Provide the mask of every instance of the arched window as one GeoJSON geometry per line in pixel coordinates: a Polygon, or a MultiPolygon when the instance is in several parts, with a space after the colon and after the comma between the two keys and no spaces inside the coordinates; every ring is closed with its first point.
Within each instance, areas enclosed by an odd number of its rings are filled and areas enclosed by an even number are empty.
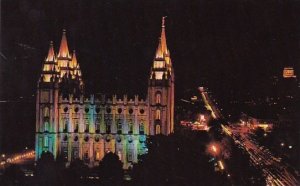
{"type": "Polygon", "coordinates": [[[162,119],[161,118],[161,113],[159,109],[157,109],[156,112],[156,117],[154,117],[158,120],[162,119]]]}
{"type": "Polygon", "coordinates": [[[155,134],[160,134],[161,133],[161,129],[160,125],[156,125],[155,130],[155,134]]]}
{"type": "Polygon", "coordinates": [[[50,112],[48,107],[45,107],[44,109],[43,116],[45,117],[49,117],[50,116],[50,112]]]}
{"type": "Polygon", "coordinates": [[[144,134],[144,123],[142,123],[144,122],[140,123],[139,128],[139,132],[140,134],[144,134]]]}
{"type": "Polygon", "coordinates": [[[157,94],[156,92],[156,104],[161,104],[161,95],[159,91],[157,94]]]}

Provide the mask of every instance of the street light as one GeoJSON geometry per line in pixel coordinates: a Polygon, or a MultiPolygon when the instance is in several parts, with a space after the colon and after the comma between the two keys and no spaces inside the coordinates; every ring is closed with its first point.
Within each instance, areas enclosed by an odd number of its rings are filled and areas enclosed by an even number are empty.
{"type": "Polygon", "coordinates": [[[280,145],[283,147],[285,144],[282,142],[280,145]]]}
{"type": "Polygon", "coordinates": [[[6,158],[4,157],[7,155],[3,154],[1,156],[2,158],[6,158]]]}

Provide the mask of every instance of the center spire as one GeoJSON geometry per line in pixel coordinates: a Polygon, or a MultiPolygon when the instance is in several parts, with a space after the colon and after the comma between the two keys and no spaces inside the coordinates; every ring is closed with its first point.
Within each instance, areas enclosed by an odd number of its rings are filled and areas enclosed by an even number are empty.
{"type": "Polygon", "coordinates": [[[59,51],[58,56],[58,57],[69,58],[70,58],[70,57],[67,41],[66,35],[66,31],[64,28],[63,31],[61,42],[59,51]]]}
{"type": "Polygon", "coordinates": [[[162,18],[162,24],[161,35],[160,35],[158,47],[156,51],[156,58],[163,58],[168,55],[168,51],[166,39],[165,28],[165,20],[166,16],[165,16],[163,17],[162,18]]]}

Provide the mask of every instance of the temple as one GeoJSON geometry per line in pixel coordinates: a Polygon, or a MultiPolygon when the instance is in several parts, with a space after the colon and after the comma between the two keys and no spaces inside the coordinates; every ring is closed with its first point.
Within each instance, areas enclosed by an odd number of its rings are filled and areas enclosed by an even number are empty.
{"type": "Polygon", "coordinates": [[[163,16],[162,21],[161,33],[158,45],[150,71],[148,82],[148,90],[146,99],[142,99],[137,95],[132,98],[128,98],[126,94],[120,98],[115,95],[110,96],[102,95],[98,97],[91,95],[87,97],[83,95],[85,88],[79,63],[74,49],[71,54],[68,45],[66,31],[63,32],[59,50],[57,56],[55,53],[53,42],[50,42],[49,50],[43,64],[41,75],[38,81],[37,88],[36,113],[36,131],[35,140],[36,160],[38,160],[43,152],[47,151],[52,153],[56,159],[60,157],[64,159],[67,166],[73,159],[80,159],[90,166],[97,166],[107,152],[113,152],[117,154],[124,165],[125,169],[138,161],[138,155],[147,153],[146,140],[147,136],[152,135],[168,135],[174,131],[174,72],[166,39],[165,26],[165,19],[163,16]]]}

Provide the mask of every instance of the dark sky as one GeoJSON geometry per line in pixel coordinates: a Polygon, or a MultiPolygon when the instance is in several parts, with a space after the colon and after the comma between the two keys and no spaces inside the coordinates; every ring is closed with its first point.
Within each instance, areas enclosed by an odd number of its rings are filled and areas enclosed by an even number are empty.
{"type": "MultiPolygon", "coordinates": [[[[16,100],[22,97],[32,101],[36,90],[36,83],[41,69],[42,63],[46,55],[50,40],[54,41],[56,51],[58,50],[62,29],[66,27],[70,50],[76,49],[78,59],[81,66],[88,91],[95,93],[102,92],[109,94],[140,94],[145,96],[149,70],[157,46],[162,16],[168,16],[166,23],[168,45],[175,69],[176,81],[176,93],[177,97],[183,96],[184,90],[198,86],[206,79],[210,82],[208,86],[219,87],[220,91],[225,92],[229,89],[244,92],[250,91],[259,92],[264,89],[266,81],[273,75],[280,76],[283,66],[294,66],[296,70],[300,69],[300,0],[201,0],[197,1],[187,0],[150,0],[146,1],[126,0],[99,0],[95,1],[77,0],[1,0],[1,29],[0,96],[1,100],[16,100]]],[[[1,104],[1,117],[9,118],[6,113],[11,112],[7,105],[1,104]]],[[[34,116],[34,112],[27,115],[22,108],[20,111],[25,117],[34,116]]],[[[27,110],[34,110],[34,104],[28,104],[27,110]]],[[[11,118],[5,119],[4,124],[15,121],[11,118]]]]}

